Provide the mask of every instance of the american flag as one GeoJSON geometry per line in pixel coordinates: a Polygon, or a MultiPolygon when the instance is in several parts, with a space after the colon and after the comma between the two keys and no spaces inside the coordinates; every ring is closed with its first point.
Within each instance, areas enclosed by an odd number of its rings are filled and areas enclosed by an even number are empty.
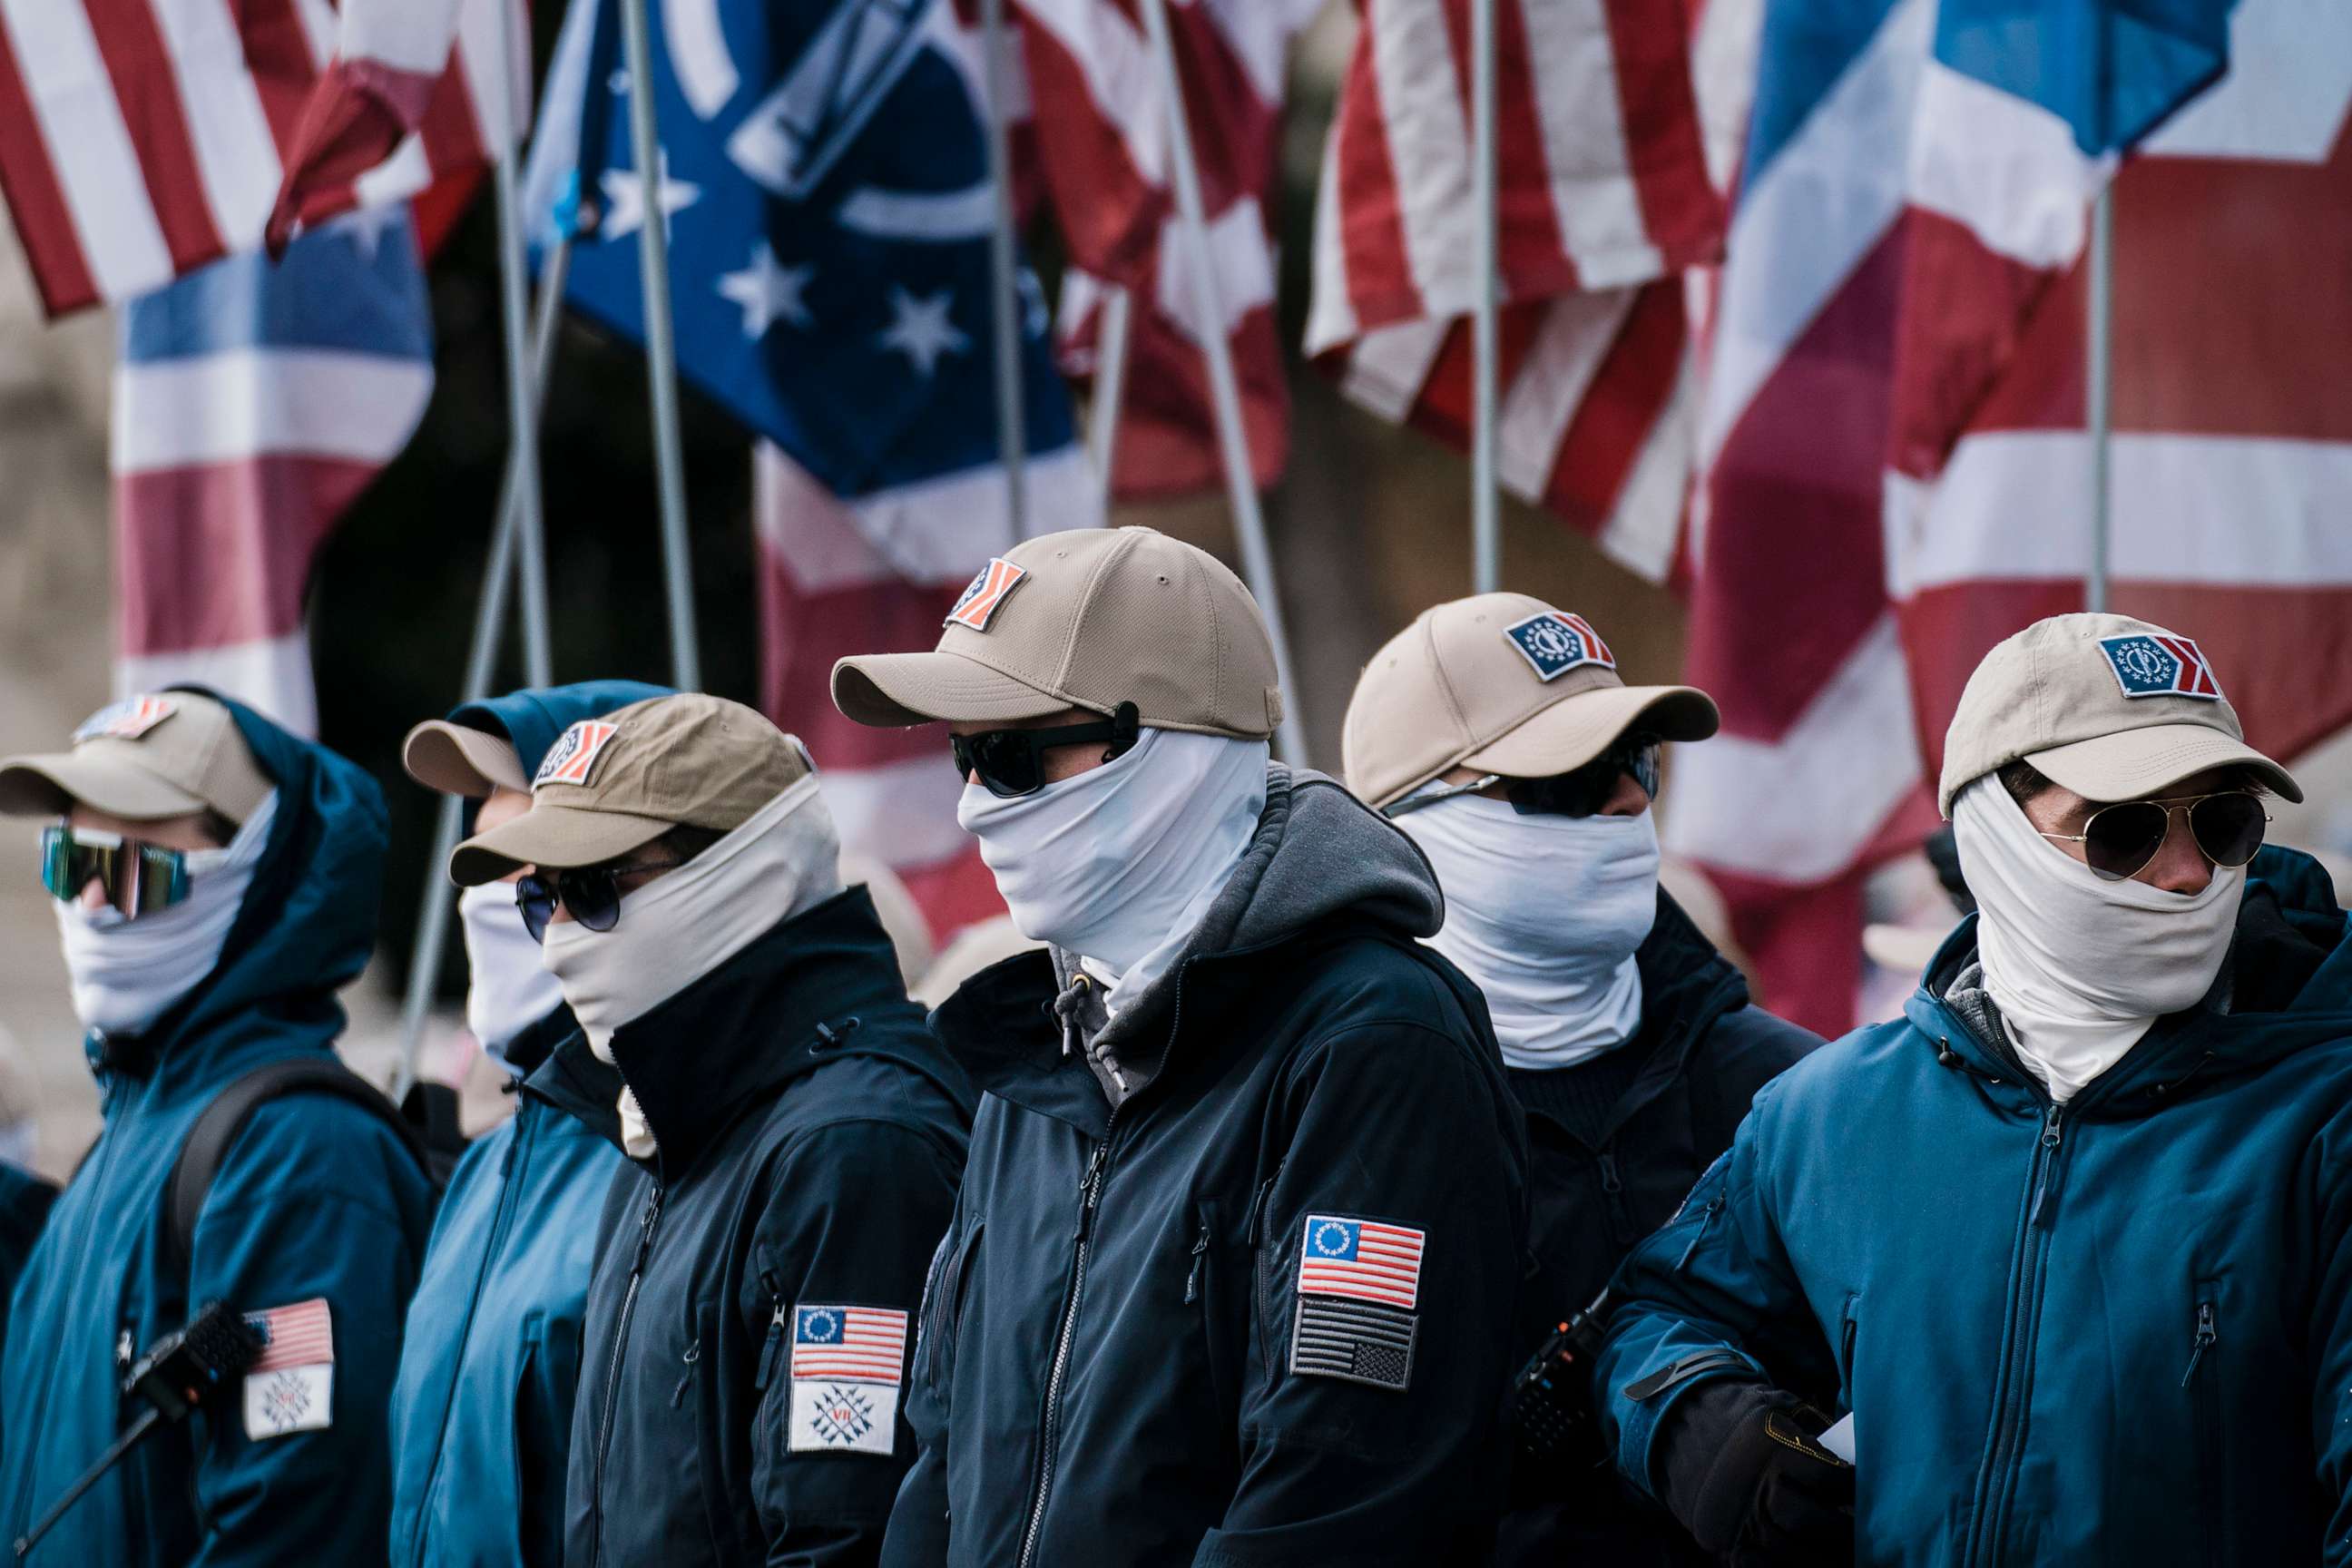
{"type": "Polygon", "coordinates": [[[1325,1215],[1309,1215],[1305,1222],[1297,1284],[1299,1293],[1344,1296],[1409,1310],[1415,1308],[1426,1233],[1404,1226],[1325,1215]]]}
{"type": "Polygon", "coordinates": [[[117,693],[129,694],[193,680],[229,692],[302,733],[315,730],[315,702],[302,611],[312,556],[342,512],[415,431],[434,385],[429,307],[411,222],[404,206],[366,207],[303,236],[275,266],[256,252],[227,258],[127,304],[122,311],[111,435],[115,532],[117,693]]]}
{"type": "Polygon", "coordinates": [[[265,1346],[259,1358],[247,1369],[248,1374],[334,1363],[330,1304],[320,1297],[247,1315],[247,1322],[264,1335],[265,1346]]]}
{"type": "MultiPolygon", "coordinates": [[[[308,97],[335,50],[336,13],[324,0],[0,0],[0,180],[49,314],[138,297],[218,258],[257,247],[295,150],[308,97]]],[[[457,53],[427,97],[415,132],[368,166],[356,167],[305,209],[310,217],[418,195],[444,174],[469,174],[488,157],[509,99],[480,49],[495,0],[467,0],[457,53]]]]}
{"type": "Polygon", "coordinates": [[[835,1379],[895,1385],[901,1382],[906,1347],[908,1315],[904,1310],[848,1306],[796,1305],[791,1376],[800,1379],[835,1379]]]}
{"type": "MultiPolygon", "coordinates": [[[[1740,0],[1501,0],[1496,14],[1500,319],[1498,476],[1503,488],[1555,511],[1624,564],[1656,581],[1671,572],[1681,533],[1696,385],[1686,321],[1685,268],[1714,259],[1722,246],[1726,214],[1718,188],[1731,140],[1718,129],[1743,106],[1753,6],[1740,0]]],[[[1469,313],[1475,302],[1466,5],[1438,0],[1357,0],[1360,26],[1326,151],[1317,221],[1307,351],[1338,375],[1345,395],[1376,414],[1463,446],[1471,426],[1469,313]]]]}

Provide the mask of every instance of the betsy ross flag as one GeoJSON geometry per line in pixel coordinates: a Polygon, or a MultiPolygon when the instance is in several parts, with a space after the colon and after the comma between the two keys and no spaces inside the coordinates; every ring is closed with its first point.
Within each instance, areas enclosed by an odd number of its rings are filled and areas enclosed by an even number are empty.
{"type": "MultiPolygon", "coordinates": [[[[293,161],[306,101],[335,50],[334,11],[319,0],[0,0],[0,180],[47,310],[53,316],[100,302],[124,302],[217,259],[258,247],[283,175],[293,161]]],[[[488,158],[508,102],[491,58],[480,58],[478,13],[495,20],[494,0],[468,0],[458,47],[427,94],[415,132],[322,195],[306,216],[320,220],[342,209],[416,196],[444,175],[469,174],[488,158]]]]}
{"type": "Polygon", "coordinates": [[[434,386],[429,304],[410,216],[399,205],[361,209],[299,237],[278,264],[252,252],[220,261],[123,306],[111,424],[118,695],[196,681],[240,698],[298,732],[314,733],[317,713],[302,609],[313,556],[339,517],[414,435],[434,386]]]}
{"type": "Polygon", "coordinates": [[[1305,1224],[1297,1283],[1301,1293],[1347,1296],[1409,1310],[1416,1307],[1425,1233],[1410,1227],[1323,1215],[1309,1215],[1305,1224]]]}
{"type": "Polygon", "coordinates": [[[859,1382],[896,1384],[901,1381],[907,1338],[907,1314],[904,1310],[841,1306],[802,1306],[796,1307],[791,1369],[794,1378],[835,1378],[859,1382]]]}

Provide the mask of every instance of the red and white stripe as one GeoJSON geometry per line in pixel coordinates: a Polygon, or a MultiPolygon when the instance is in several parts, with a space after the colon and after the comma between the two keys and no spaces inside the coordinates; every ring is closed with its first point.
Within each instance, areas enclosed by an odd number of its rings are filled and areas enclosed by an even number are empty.
{"type": "Polygon", "coordinates": [[[1336,1223],[1326,1216],[1310,1215],[1307,1223],[1297,1287],[1301,1292],[1348,1297],[1410,1310],[1415,1309],[1425,1237],[1422,1230],[1362,1221],[1359,1226],[1355,1258],[1349,1259],[1318,1258],[1314,1244],[1318,1226],[1336,1223]]]}
{"type": "MultiPolygon", "coordinates": [[[[1693,26],[1686,0],[1501,0],[1497,7],[1498,256],[1501,277],[1499,479],[1505,489],[1555,511],[1624,564],[1655,580],[1667,576],[1676,555],[1697,408],[1682,272],[1720,252],[1726,210],[1710,164],[1728,164],[1727,127],[1742,112],[1742,49],[1752,58],[1754,9],[1746,0],[1716,0],[1693,26]]],[[[1468,5],[1447,0],[1357,0],[1361,24],[1325,154],[1316,225],[1315,284],[1306,346],[1359,405],[1459,447],[1468,443],[1472,357],[1467,317],[1476,300],[1468,100],[1468,5]]]]}
{"type": "Polygon", "coordinates": [[[247,1315],[248,1323],[263,1331],[268,1340],[262,1353],[247,1371],[252,1373],[334,1363],[334,1356],[330,1304],[325,1299],[314,1299],[247,1315]]]}
{"type": "MultiPolygon", "coordinates": [[[[329,0],[0,0],[0,180],[50,315],[143,293],[214,259],[259,245],[283,174],[294,162],[310,95],[331,60],[338,22],[329,0]]],[[[413,196],[441,175],[480,164],[509,115],[498,76],[475,57],[507,0],[465,0],[457,52],[426,99],[413,137],[385,149],[305,211],[314,220],[359,203],[413,196]]]]}
{"type": "Polygon", "coordinates": [[[841,1313],[844,1322],[841,1341],[836,1343],[793,1343],[791,1373],[794,1379],[832,1379],[895,1384],[901,1382],[907,1339],[907,1313],[901,1310],[851,1308],[824,1310],[841,1313]]]}

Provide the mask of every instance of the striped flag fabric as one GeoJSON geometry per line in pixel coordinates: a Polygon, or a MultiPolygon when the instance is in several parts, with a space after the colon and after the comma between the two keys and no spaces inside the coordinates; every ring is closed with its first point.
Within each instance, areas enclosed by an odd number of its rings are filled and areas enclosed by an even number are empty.
{"type": "MultiPolygon", "coordinates": [[[[308,98],[335,52],[335,13],[324,0],[0,0],[0,181],[49,315],[134,299],[219,258],[257,247],[295,151],[308,98]]],[[[488,157],[509,100],[480,38],[503,0],[466,0],[457,52],[430,94],[416,130],[306,209],[314,221],[347,208],[415,196],[446,174],[469,173],[488,157]]]]}
{"type": "MultiPolygon", "coordinates": [[[[1498,479],[1507,490],[1549,508],[1624,564],[1655,581],[1670,574],[1679,540],[1697,393],[1683,272],[1719,256],[1727,215],[1717,186],[1728,160],[1724,105],[1742,105],[1754,9],[1737,0],[1499,0],[1496,11],[1500,408],[1498,479]]],[[[1326,151],[1318,199],[1307,349],[1360,406],[1461,447],[1471,426],[1469,313],[1476,302],[1468,75],[1468,5],[1445,0],[1358,0],[1360,29],[1326,151]]]]}
{"type": "Polygon", "coordinates": [[[1418,1288],[1426,1233],[1411,1227],[1327,1215],[1308,1215],[1304,1226],[1297,1285],[1300,1293],[1345,1296],[1410,1310],[1417,1306],[1418,1288]]]}
{"type": "Polygon", "coordinates": [[[414,435],[434,386],[429,307],[411,219],[398,205],[361,209],[301,237],[275,266],[257,252],[226,258],[126,304],[121,311],[111,428],[118,696],[193,680],[227,691],[302,733],[315,732],[316,712],[302,605],[314,552],[347,507],[414,435]]]}
{"type": "Polygon", "coordinates": [[[330,1303],[323,1297],[247,1315],[247,1322],[264,1336],[264,1349],[247,1370],[248,1374],[334,1362],[330,1303]]]}
{"type": "Polygon", "coordinates": [[[795,1313],[791,1370],[793,1379],[842,1379],[857,1382],[897,1384],[902,1381],[906,1348],[908,1314],[904,1310],[848,1306],[798,1305],[795,1313]]]}

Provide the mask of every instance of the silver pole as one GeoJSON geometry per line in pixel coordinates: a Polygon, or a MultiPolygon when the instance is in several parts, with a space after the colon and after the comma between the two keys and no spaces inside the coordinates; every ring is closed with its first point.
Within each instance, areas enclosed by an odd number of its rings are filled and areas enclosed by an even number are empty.
{"type": "Polygon", "coordinates": [[[1008,93],[1003,52],[1006,40],[1003,0],[982,0],[986,142],[994,203],[994,219],[991,238],[991,298],[997,422],[1011,535],[1017,540],[1025,534],[1024,459],[1025,450],[1021,308],[1019,300],[1014,205],[1009,131],[1002,107],[1008,93]]]}
{"type": "MultiPolygon", "coordinates": [[[[392,1093],[396,1102],[417,1079],[425,1021],[443,966],[451,900],[444,870],[462,828],[462,801],[448,795],[440,802],[433,849],[428,858],[402,1016],[402,1054],[392,1093]]],[[[520,565],[519,546],[524,501],[522,468],[531,443],[520,441],[511,447],[461,689],[463,701],[478,700],[488,695],[510,577],[520,565]]],[[[558,241],[545,258],[530,365],[525,425],[535,435],[552,362],[560,305],[568,265],[568,241],[558,241]]]]}
{"type": "Polygon", "coordinates": [[[1098,322],[1094,388],[1088,421],[1089,447],[1098,489],[1098,511],[1107,518],[1112,502],[1112,482],[1118,424],[1122,414],[1132,304],[1127,289],[1107,286],[1098,322]]]}
{"type": "MultiPolygon", "coordinates": [[[[526,318],[529,310],[524,242],[517,194],[515,142],[520,127],[509,123],[493,174],[499,255],[501,306],[511,445],[509,473],[514,488],[513,511],[524,667],[529,685],[551,685],[551,658],[535,397],[530,386],[526,318]]],[[[520,18],[511,8],[502,8],[499,70],[509,91],[517,79],[515,33],[520,18]]],[[[551,296],[561,292],[560,279],[551,296]]]]}
{"type": "Polygon", "coordinates": [[[2111,534],[2112,343],[2114,237],[2111,182],[2102,186],[2093,205],[2087,310],[2086,424],[2091,450],[2091,563],[2085,587],[2085,607],[2092,612],[2105,612],[2109,603],[2111,534]]]}
{"type": "Polygon", "coordinates": [[[1474,592],[1487,593],[1500,588],[1497,440],[1498,419],[1497,259],[1498,198],[1497,177],[1496,0],[1473,0],[1471,18],[1473,213],[1475,225],[1473,261],[1477,276],[1473,317],[1473,427],[1472,431],[1474,592]]]}
{"type": "Polygon", "coordinates": [[[1220,448],[1243,562],[1243,574],[1267,624],[1286,712],[1274,741],[1276,754],[1286,762],[1304,764],[1306,754],[1297,682],[1293,679],[1277,584],[1249,452],[1221,290],[1209,243],[1203,201],[1164,0],[1146,0],[1142,7],[1169,123],[1171,161],[1186,266],[1191,274],[1213,397],[1220,448]]]}
{"type": "Polygon", "coordinates": [[[644,187],[644,219],[638,234],[646,340],[656,447],[666,595],[670,634],[673,682],[682,691],[700,689],[667,258],[667,213],[662,200],[666,175],[659,142],[646,0],[621,0],[635,160],[644,187]]]}

